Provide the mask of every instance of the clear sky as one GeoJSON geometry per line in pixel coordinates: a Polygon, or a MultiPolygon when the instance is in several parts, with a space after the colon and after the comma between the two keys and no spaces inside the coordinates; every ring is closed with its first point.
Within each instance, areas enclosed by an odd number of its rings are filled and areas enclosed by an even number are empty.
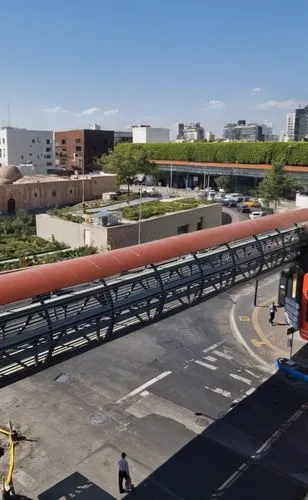
{"type": "Polygon", "coordinates": [[[200,121],[206,130],[212,130],[221,136],[224,123],[241,119],[273,122],[274,130],[278,134],[285,126],[285,115],[297,105],[308,103],[307,66],[308,32],[307,28],[308,0],[260,0],[251,3],[244,0],[193,0],[71,0],[12,0],[1,3],[1,41],[0,116],[1,124],[7,124],[7,102],[10,101],[10,124],[19,127],[58,130],[72,128],[87,127],[89,122],[99,123],[102,128],[124,130],[133,124],[142,123],[173,128],[177,121],[200,121]]]}

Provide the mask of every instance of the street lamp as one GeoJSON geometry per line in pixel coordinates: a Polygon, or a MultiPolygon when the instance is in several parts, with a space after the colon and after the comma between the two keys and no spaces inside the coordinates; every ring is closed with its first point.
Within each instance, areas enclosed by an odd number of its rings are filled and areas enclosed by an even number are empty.
{"type": "Polygon", "coordinates": [[[139,187],[139,210],[138,227],[138,244],[142,243],[141,242],[141,225],[142,207],[142,183],[139,187]]]}

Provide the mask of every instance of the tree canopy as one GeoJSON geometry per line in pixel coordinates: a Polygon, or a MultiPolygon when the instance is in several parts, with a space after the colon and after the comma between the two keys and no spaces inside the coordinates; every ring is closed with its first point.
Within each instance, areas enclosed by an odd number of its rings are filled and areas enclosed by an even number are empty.
{"type": "Polygon", "coordinates": [[[226,192],[231,186],[231,180],[230,176],[222,175],[215,178],[215,182],[217,186],[220,189],[224,189],[226,192]]]}
{"type": "Polygon", "coordinates": [[[104,155],[98,160],[104,170],[116,174],[120,182],[127,184],[129,193],[131,184],[134,182],[138,174],[150,175],[154,175],[157,168],[155,163],[151,161],[150,153],[142,148],[136,147],[132,148],[117,148],[111,153],[107,155],[104,155]]]}
{"type": "Polygon", "coordinates": [[[268,207],[271,202],[275,203],[274,204],[275,212],[281,198],[282,198],[291,191],[300,188],[300,183],[293,179],[288,176],[284,169],[284,165],[280,163],[274,163],[271,169],[267,171],[264,178],[261,182],[258,187],[258,192],[260,196],[265,202],[268,207]]]}

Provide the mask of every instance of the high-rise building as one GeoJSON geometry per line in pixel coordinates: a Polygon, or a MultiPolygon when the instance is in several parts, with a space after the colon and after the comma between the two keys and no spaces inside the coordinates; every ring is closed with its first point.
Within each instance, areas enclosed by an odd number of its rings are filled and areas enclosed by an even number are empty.
{"type": "Polygon", "coordinates": [[[215,134],[211,131],[206,131],[205,136],[205,140],[206,138],[207,142],[211,142],[215,141],[215,134]]]}
{"type": "Polygon", "coordinates": [[[253,142],[260,142],[271,141],[273,137],[272,134],[272,128],[271,124],[266,124],[248,123],[247,125],[245,120],[240,120],[236,123],[229,123],[224,126],[223,136],[225,140],[230,141],[253,142]]]}
{"type": "Polygon", "coordinates": [[[286,141],[294,141],[295,135],[295,113],[289,113],[287,114],[286,125],[286,132],[285,137],[286,135],[286,141]]]}
{"type": "Polygon", "coordinates": [[[123,132],[119,131],[115,131],[114,134],[114,146],[118,145],[116,144],[128,143],[132,143],[132,132],[127,131],[123,132]]]}
{"type": "Polygon", "coordinates": [[[156,127],[152,127],[148,125],[138,125],[132,127],[133,143],[164,143],[169,142],[170,138],[170,130],[165,128],[156,127]]]}
{"type": "Polygon", "coordinates": [[[3,127],[0,131],[0,166],[27,164],[31,164],[35,167],[37,172],[41,171],[46,173],[48,169],[52,169],[54,165],[53,131],[40,131],[23,129],[12,127],[3,127]]]}
{"type": "Polygon", "coordinates": [[[200,122],[195,122],[188,124],[178,123],[177,126],[177,140],[187,141],[188,142],[202,140],[204,139],[204,129],[205,128],[201,127],[200,122]]]}
{"type": "Polygon", "coordinates": [[[55,140],[56,162],[57,166],[64,166],[69,169],[73,169],[78,168],[82,171],[87,172],[93,169],[95,158],[112,151],[114,147],[114,132],[110,131],[91,129],[82,129],[59,132],[55,132],[55,140]]]}
{"type": "Polygon", "coordinates": [[[295,114],[294,139],[295,141],[299,141],[308,139],[308,106],[307,104],[304,108],[300,108],[296,109],[295,114]]]}

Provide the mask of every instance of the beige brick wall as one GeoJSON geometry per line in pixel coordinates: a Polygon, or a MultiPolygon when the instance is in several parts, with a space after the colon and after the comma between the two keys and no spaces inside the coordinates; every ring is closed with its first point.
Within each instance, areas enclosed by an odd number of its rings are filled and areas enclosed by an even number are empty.
{"type": "MultiPolygon", "coordinates": [[[[0,212],[7,212],[8,200],[13,196],[16,206],[16,210],[21,209],[40,209],[59,205],[72,204],[76,204],[82,201],[82,179],[76,179],[57,181],[35,181],[35,175],[32,183],[16,183],[9,185],[0,186],[0,212]]],[[[92,177],[84,180],[85,200],[91,200],[101,198],[103,192],[113,192],[118,190],[117,177],[112,175],[106,175],[92,177]]]]}

